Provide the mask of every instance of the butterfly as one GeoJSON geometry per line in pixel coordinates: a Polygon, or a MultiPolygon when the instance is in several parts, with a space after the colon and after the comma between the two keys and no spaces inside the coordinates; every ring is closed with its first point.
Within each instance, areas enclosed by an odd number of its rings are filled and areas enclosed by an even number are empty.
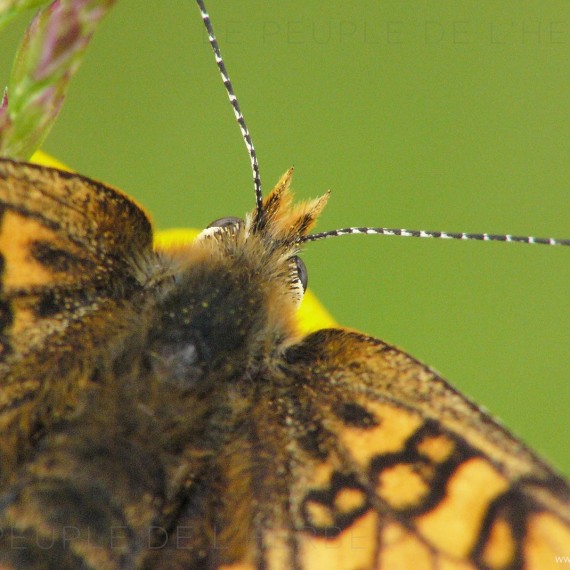
{"type": "Polygon", "coordinates": [[[152,227],[143,209],[120,191],[76,174],[4,159],[0,161],[1,349],[2,408],[0,412],[1,494],[0,503],[0,559],[4,567],[29,568],[523,568],[555,567],[570,545],[570,489],[567,482],[513,436],[421,362],[383,341],[347,329],[325,329],[303,337],[295,328],[295,313],[306,286],[306,269],[298,256],[328,196],[294,206],[290,189],[290,170],[244,219],[217,219],[194,243],[169,250],[154,249],[152,227]]]}

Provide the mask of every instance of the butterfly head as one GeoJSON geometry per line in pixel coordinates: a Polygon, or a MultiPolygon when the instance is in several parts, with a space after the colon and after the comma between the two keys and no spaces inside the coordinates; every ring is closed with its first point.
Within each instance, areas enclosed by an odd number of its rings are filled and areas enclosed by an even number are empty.
{"type": "Polygon", "coordinates": [[[269,313],[276,313],[271,320],[283,318],[290,321],[307,288],[307,272],[304,264],[299,257],[303,239],[308,235],[328,199],[329,193],[310,201],[294,204],[290,185],[293,168],[285,173],[271,192],[263,201],[262,206],[249,213],[244,220],[231,217],[215,220],[198,237],[198,246],[208,249],[212,258],[239,269],[244,279],[244,287],[251,283],[258,289],[261,299],[267,299],[266,308],[269,307],[269,313]]]}

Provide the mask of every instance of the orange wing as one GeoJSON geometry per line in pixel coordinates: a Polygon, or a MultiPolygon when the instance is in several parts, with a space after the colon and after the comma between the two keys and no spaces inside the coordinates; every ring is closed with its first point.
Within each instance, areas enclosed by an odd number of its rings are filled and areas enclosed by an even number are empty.
{"type": "Polygon", "coordinates": [[[51,423],[70,413],[76,404],[77,395],[88,381],[92,368],[89,363],[97,358],[99,349],[115,337],[120,337],[129,312],[125,301],[134,295],[147,278],[144,268],[152,253],[152,231],[147,216],[133,201],[116,190],[77,175],[50,168],[4,160],[0,160],[0,398],[0,452],[2,461],[0,482],[7,479],[37,431],[47,429],[51,423]]]}
{"type": "Polygon", "coordinates": [[[303,455],[295,468],[293,493],[298,504],[296,524],[311,530],[302,532],[297,551],[302,567],[354,568],[402,569],[409,568],[516,568],[541,569],[558,567],[556,556],[570,556],[570,487],[529,449],[429,369],[397,349],[360,334],[336,330],[322,330],[287,352],[287,373],[306,380],[302,389],[318,423],[304,427],[313,444],[298,452],[303,455]]]}

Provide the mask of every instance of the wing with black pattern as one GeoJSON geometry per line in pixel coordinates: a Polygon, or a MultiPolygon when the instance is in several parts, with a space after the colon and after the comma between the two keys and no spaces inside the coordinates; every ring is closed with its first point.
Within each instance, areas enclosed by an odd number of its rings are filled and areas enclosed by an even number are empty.
{"type": "Polygon", "coordinates": [[[291,495],[295,500],[293,524],[302,529],[295,549],[301,568],[309,568],[320,559],[323,568],[486,568],[497,570],[512,568],[542,569],[557,566],[556,557],[570,555],[570,492],[569,485],[508,432],[429,369],[406,354],[382,342],[356,333],[338,330],[322,330],[287,352],[284,373],[299,379],[299,402],[311,409],[297,418],[298,459],[291,475],[291,495]]]}
{"type": "Polygon", "coordinates": [[[147,216],[133,201],[118,191],[78,175],[50,168],[0,159],[0,452],[2,460],[2,482],[24,454],[31,437],[71,411],[77,403],[78,395],[93,372],[93,363],[114,338],[120,337],[128,326],[130,309],[127,303],[140,289],[147,277],[145,268],[152,254],[152,231],[147,216]]]}

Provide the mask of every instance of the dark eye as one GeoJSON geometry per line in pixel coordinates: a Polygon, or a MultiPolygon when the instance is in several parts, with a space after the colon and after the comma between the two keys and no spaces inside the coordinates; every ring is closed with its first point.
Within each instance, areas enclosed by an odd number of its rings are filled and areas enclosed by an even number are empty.
{"type": "Polygon", "coordinates": [[[305,263],[301,259],[301,258],[297,256],[293,256],[292,259],[296,266],[297,274],[299,280],[301,284],[303,289],[303,293],[306,291],[308,283],[308,274],[307,269],[305,263]]]}
{"type": "Polygon", "coordinates": [[[208,228],[217,227],[239,226],[243,225],[243,220],[237,217],[224,217],[216,220],[212,222],[207,226],[208,228]]]}

